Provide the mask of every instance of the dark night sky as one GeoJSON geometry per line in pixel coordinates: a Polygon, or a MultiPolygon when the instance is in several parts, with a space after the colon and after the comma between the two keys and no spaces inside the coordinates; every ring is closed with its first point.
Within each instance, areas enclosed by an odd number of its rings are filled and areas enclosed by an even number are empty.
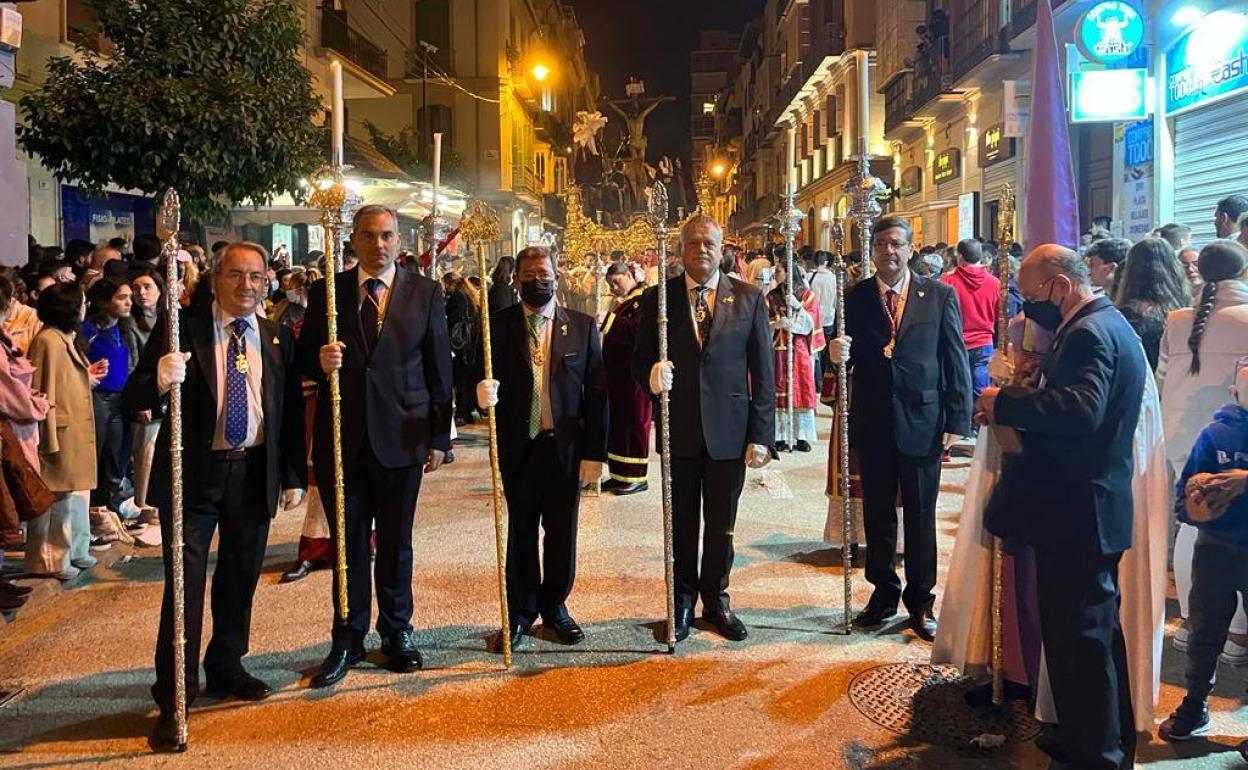
{"type": "MultiPolygon", "coordinates": [[[[601,76],[603,95],[613,98],[624,98],[624,85],[630,76],[645,80],[647,96],[670,95],[679,97],[679,101],[661,106],[648,119],[649,153],[652,158],[667,154],[689,158],[689,52],[696,43],[698,31],[702,29],[725,29],[739,31],[749,19],[762,13],[765,0],[564,0],[574,7],[587,40],[586,53],[589,67],[601,76]]],[[[615,125],[620,119],[608,106],[601,110],[615,125]]]]}

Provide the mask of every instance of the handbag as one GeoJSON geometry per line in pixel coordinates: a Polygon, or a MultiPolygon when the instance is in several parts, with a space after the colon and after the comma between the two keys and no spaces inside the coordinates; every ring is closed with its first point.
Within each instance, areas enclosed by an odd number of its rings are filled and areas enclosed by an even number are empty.
{"type": "Polygon", "coordinates": [[[27,459],[11,426],[7,420],[0,419],[0,471],[16,506],[18,516],[21,521],[28,521],[41,515],[47,511],[54,501],[54,495],[27,459]]]}

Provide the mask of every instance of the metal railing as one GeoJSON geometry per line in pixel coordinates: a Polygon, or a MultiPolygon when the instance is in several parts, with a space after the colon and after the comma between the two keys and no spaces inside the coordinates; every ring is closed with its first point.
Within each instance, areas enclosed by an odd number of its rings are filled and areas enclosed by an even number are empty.
{"type": "Polygon", "coordinates": [[[321,7],[321,46],[332,49],[373,75],[381,79],[388,78],[388,60],[386,51],[368,40],[360,33],[349,26],[346,11],[341,11],[328,7],[321,7]]]}
{"type": "Polygon", "coordinates": [[[951,42],[952,76],[955,83],[988,57],[1008,50],[1008,33],[1002,28],[999,0],[969,0],[963,12],[953,19],[951,25],[951,42]]]}
{"type": "Polygon", "coordinates": [[[893,79],[885,89],[885,121],[884,125],[886,134],[899,127],[912,117],[911,102],[910,96],[913,73],[907,72],[893,79]]]}
{"type": "Polygon", "coordinates": [[[951,88],[952,82],[948,59],[942,53],[948,40],[942,38],[934,41],[928,49],[918,55],[914,66],[911,109],[916,113],[937,96],[951,88]]]}

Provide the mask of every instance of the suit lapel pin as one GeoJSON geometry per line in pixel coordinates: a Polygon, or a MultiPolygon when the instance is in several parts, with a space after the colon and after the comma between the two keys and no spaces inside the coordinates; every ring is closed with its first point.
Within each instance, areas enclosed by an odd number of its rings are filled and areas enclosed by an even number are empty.
{"type": "Polygon", "coordinates": [[[568,325],[569,324],[565,323],[561,325],[561,332],[563,336],[567,336],[568,330],[568,325]]]}
{"type": "Polygon", "coordinates": [[[925,295],[924,291],[920,290],[918,291],[917,292],[917,296],[921,298],[925,296],[925,295]]]}
{"type": "Polygon", "coordinates": [[[734,302],[735,298],[733,295],[727,295],[723,300],[724,303],[730,304],[734,302]]]}
{"type": "Polygon", "coordinates": [[[279,338],[275,336],[274,338],[273,336],[272,343],[275,345],[279,345],[279,338]]]}

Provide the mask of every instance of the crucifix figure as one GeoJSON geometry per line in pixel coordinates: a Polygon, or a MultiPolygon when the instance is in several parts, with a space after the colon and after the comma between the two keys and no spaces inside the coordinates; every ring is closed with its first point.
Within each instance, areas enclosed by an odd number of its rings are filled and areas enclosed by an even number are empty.
{"type": "Polygon", "coordinates": [[[644,83],[631,78],[626,87],[627,99],[606,100],[607,104],[623,118],[627,129],[629,146],[631,151],[630,178],[634,190],[641,190],[646,187],[648,182],[645,167],[646,154],[648,143],[644,130],[645,120],[657,107],[667,102],[675,101],[675,97],[665,96],[642,98],[645,92],[644,83]]]}

